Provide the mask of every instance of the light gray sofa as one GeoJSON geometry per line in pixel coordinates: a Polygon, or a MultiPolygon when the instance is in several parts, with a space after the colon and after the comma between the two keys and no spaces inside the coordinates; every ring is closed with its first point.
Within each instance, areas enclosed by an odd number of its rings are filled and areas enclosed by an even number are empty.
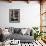
{"type": "Polygon", "coordinates": [[[10,40],[16,39],[14,40],[20,40],[21,43],[28,43],[33,42],[34,38],[32,34],[32,29],[29,36],[28,33],[24,34],[24,36],[21,32],[21,29],[27,29],[25,28],[9,28],[9,32],[12,33],[10,35],[6,37],[6,35],[4,39],[9,39],[10,37],[10,40]]]}

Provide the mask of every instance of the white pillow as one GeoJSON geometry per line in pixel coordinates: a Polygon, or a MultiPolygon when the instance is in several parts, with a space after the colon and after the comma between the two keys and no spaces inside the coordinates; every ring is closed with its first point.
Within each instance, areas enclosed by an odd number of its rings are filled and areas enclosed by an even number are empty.
{"type": "Polygon", "coordinates": [[[31,32],[30,28],[27,28],[27,30],[26,34],[30,35],[30,30],[31,32]]]}
{"type": "Polygon", "coordinates": [[[21,33],[24,35],[27,31],[27,29],[21,29],[21,33]]]}
{"type": "Polygon", "coordinates": [[[9,34],[8,29],[4,29],[2,33],[4,34],[2,35],[8,36],[6,35],[10,35],[10,32],[9,34]]]}

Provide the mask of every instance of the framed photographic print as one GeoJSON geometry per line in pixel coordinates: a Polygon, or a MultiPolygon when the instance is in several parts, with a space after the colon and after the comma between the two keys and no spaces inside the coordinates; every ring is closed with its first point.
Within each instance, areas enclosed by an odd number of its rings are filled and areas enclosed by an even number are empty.
{"type": "Polygon", "coordinates": [[[9,9],[9,22],[13,23],[17,23],[20,22],[20,9],[9,9]]]}

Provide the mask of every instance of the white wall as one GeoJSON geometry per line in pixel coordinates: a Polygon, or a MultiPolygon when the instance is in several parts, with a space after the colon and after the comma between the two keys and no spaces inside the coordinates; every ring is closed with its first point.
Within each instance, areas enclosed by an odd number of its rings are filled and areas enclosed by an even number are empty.
{"type": "Polygon", "coordinates": [[[30,27],[31,28],[33,26],[40,26],[40,4],[37,2],[36,1],[32,2],[31,1],[28,5],[26,2],[16,2],[18,1],[10,3],[4,2],[0,2],[0,26],[2,26],[7,27],[5,26],[9,27],[13,26],[11,27],[23,27],[21,28],[26,27],[30,27]],[[20,9],[20,23],[9,23],[9,9],[20,9]]]}

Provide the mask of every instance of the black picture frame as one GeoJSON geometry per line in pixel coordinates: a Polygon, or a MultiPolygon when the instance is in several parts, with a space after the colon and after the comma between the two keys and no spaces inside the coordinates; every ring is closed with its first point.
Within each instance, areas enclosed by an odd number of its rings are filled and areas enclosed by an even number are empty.
{"type": "Polygon", "coordinates": [[[12,23],[19,23],[20,21],[20,9],[9,9],[9,22],[12,23]]]}

